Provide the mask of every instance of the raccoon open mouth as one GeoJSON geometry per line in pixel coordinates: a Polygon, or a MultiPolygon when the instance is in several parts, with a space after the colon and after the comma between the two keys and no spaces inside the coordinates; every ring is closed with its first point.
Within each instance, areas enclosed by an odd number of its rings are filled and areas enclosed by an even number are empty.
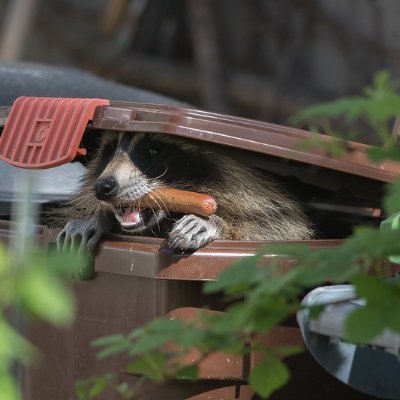
{"type": "Polygon", "coordinates": [[[115,216],[118,221],[123,229],[129,230],[141,227],[145,225],[147,220],[151,217],[152,213],[151,209],[145,209],[137,207],[128,207],[124,208],[115,208],[115,216]]]}

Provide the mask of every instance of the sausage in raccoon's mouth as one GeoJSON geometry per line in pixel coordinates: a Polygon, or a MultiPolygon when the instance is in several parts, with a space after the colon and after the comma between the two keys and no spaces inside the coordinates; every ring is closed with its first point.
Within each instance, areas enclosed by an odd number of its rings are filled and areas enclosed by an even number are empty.
{"type": "Polygon", "coordinates": [[[214,198],[208,195],[191,191],[161,187],[153,190],[140,199],[139,203],[141,208],[160,209],[165,211],[182,213],[187,214],[194,214],[205,217],[209,217],[215,213],[217,209],[217,204],[214,198]]]}

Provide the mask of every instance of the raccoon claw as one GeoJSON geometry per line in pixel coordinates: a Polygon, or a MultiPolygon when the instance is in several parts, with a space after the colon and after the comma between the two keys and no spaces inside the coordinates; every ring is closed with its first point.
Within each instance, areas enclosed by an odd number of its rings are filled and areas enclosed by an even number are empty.
{"type": "Polygon", "coordinates": [[[104,218],[89,216],[81,219],[76,219],[69,221],[59,234],[57,238],[57,247],[58,251],[76,251],[79,253],[86,252],[93,253],[96,245],[100,238],[111,229],[111,224],[104,218]]]}
{"type": "MultiPolygon", "coordinates": [[[[58,251],[76,251],[79,253],[85,250],[89,251],[93,251],[94,246],[93,243],[96,239],[95,230],[88,225],[86,221],[78,220],[70,220],[66,225],[60,233],[57,238],[57,247],[58,251]]],[[[97,241],[99,238],[97,236],[97,241]]]]}
{"type": "Polygon", "coordinates": [[[176,251],[186,251],[195,250],[203,246],[217,238],[217,227],[207,218],[203,218],[193,215],[187,215],[177,221],[169,235],[168,243],[168,247],[176,251]]]}

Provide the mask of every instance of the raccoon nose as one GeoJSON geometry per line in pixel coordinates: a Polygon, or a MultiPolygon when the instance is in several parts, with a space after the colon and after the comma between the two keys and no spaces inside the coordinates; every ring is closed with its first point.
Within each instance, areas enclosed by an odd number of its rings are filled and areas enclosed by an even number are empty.
{"type": "Polygon", "coordinates": [[[118,185],[116,179],[112,176],[108,177],[102,178],[98,180],[97,181],[94,186],[94,190],[97,198],[100,200],[110,200],[116,196],[118,189],[118,185]]]}

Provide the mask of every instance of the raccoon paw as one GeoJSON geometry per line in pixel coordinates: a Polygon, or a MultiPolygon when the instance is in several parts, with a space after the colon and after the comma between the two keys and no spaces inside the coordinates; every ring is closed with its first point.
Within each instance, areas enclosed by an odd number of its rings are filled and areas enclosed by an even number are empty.
{"type": "Polygon", "coordinates": [[[93,253],[97,243],[102,236],[110,231],[112,225],[108,219],[100,216],[96,218],[93,216],[89,216],[81,219],[76,219],[69,221],[59,234],[57,237],[57,247],[58,251],[77,251],[78,253],[85,252],[93,253]]]}
{"type": "Polygon", "coordinates": [[[169,235],[168,242],[168,247],[176,251],[186,251],[195,250],[203,246],[217,238],[218,234],[218,227],[208,218],[202,218],[198,216],[189,214],[183,217],[175,223],[169,235]]]}

